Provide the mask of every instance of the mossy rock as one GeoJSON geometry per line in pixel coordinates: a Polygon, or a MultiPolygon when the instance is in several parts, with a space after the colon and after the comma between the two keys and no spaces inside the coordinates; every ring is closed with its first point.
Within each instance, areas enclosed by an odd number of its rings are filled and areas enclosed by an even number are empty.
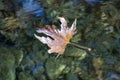
{"type": "Polygon", "coordinates": [[[18,77],[19,80],[35,80],[34,77],[31,76],[29,72],[21,72],[18,77]]]}
{"type": "Polygon", "coordinates": [[[1,48],[0,51],[0,80],[15,80],[16,75],[15,74],[15,57],[14,56],[9,49],[5,48],[1,48]]]}
{"type": "Polygon", "coordinates": [[[45,66],[46,66],[46,69],[48,77],[52,80],[53,80],[59,77],[62,73],[66,66],[67,65],[65,65],[63,60],[52,58],[54,59],[51,58],[49,59],[48,59],[45,66]]]}
{"type": "Polygon", "coordinates": [[[67,47],[64,53],[65,56],[70,57],[78,58],[80,60],[84,59],[87,55],[87,52],[84,50],[71,46],[67,46],[67,47]]]}
{"type": "Polygon", "coordinates": [[[73,73],[68,73],[66,76],[66,80],[79,80],[77,75],[73,73]]]}

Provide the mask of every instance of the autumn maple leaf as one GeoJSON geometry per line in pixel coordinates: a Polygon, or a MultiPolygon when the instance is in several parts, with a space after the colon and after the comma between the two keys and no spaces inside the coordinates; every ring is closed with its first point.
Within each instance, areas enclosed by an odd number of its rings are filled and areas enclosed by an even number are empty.
{"type": "Polygon", "coordinates": [[[76,18],[75,20],[70,28],[68,27],[67,22],[64,18],[65,17],[58,17],[59,21],[60,19],[61,25],[61,29],[60,30],[56,28],[56,26],[55,25],[49,26],[47,26],[43,28],[38,29],[37,32],[39,33],[43,33],[49,36],[47,37],[45,37],[41,36],[43,37],[37,36],[35,33],[35,37],[42,42],[42,43],[47,44],[50,49],[49,48],[48,53],[51,53],[49,54],[53,53],[57,53],[58,55],[58,56],[62,54],[65,50],[67,44],[70,43],[70,40],[76,32],[76,18]]]}

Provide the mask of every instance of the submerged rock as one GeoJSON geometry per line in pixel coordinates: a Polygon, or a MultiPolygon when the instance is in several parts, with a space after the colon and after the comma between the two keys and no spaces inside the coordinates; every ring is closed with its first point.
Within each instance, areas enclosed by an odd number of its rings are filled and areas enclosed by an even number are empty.
{"type": "Polygon", "coordinates": [[[66,79],[69,80],[79,80],[76,74],[72,73],[68,73],[70,74],[67,74],[66,79]]]}
{"type": "Polygon", "coordinates": [[[87,55],[86,51],[81,49],[79,49],[75,47],[68,46],[65,51],[63,55],[68,56],[66,57],[71,57],[78,58],[80,60],[84,59],[87,55]]]}
{"type": "Polygon", "coordinates": [[[28,73],[30,72],[21,72],[18,77],[19,80],[36,80],[28,73]]]}
{"type": "Polygon", "coordinates": [[[15,57],[14,56],[9,49],[5,48],[0,48],[0,80],[15,80],[16,75],[15,72],[15,57]]]}
{"type": "Polygon", "coordinates": [[[59,77],[60,75],[60,73],[61,75],[66,66],[62,60],[54,59],[49,59],[48,61],[47,59],[46,65],[46,69],[48,77],[52,80],[53,80],[59,77]]]}

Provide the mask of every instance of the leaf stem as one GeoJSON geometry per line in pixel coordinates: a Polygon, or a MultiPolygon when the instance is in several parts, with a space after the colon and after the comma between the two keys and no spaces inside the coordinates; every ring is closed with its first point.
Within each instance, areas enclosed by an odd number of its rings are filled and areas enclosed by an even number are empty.
{"type": "Polygon", "coordinates": [[[90,51],[91,51],[91,48],[90,48],[83,46],[76,44],[78,43],[70,42],[69,44],[78,48],[83,49],[90,51]]]}

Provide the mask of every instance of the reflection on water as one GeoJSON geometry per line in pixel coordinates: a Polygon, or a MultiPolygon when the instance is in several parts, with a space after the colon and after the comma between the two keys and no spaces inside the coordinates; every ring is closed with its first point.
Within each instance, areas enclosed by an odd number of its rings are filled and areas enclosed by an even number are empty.
{"type": "Polygon", "coordinates": [[[44,14],[44,9],[41,5],[40,2],[39,2],[35,0],[22,0],[24,1],[19,1],[19,3],[21,3],[24,10],[26,12],[30,14],[33,14],[37,17],[45,15],[44,14]]]}

